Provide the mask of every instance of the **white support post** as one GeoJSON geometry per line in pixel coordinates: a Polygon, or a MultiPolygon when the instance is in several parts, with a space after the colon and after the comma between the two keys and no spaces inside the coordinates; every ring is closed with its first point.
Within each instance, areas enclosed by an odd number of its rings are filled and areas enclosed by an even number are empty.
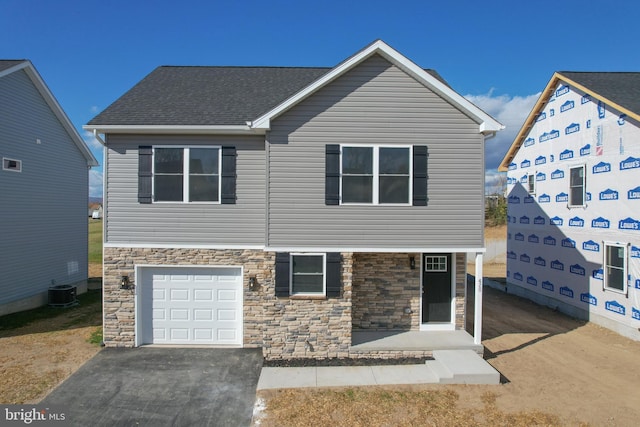
{"type": "Polygon", "coordinates": [[[475,264],[475,291],[474,298],[475,302],[474,307],[474,344],[480,345],[482,338],[482,304],[483,294],[482,290],[483,284],[483,253],[476,253],[475,264]]]}

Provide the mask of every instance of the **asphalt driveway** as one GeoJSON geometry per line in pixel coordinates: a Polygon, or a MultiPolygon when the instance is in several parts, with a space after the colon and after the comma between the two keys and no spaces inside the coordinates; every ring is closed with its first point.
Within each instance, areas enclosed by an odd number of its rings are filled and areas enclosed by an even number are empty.
{"type": "Polygon", "coordinates": [[[65,414],[66,425],[91,426],[250,426],[257,385],[263,360],[261,349],[168,348],[142,347],[131,349],[106,348],[97,354],[43,400],[39,405],[60,410],[65,414]]]}

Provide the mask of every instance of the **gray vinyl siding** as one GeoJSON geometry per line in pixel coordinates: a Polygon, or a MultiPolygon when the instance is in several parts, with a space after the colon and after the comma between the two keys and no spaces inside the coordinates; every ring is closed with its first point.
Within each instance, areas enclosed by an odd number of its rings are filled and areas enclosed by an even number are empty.
{"type": "Polygon", "coordinates": [[[86,160],[24,71],[18,71],[0,78],[0,157],[6,157],[22,161],[22,173],[0,170],[0,305],[32,296],[46,291],[53,281],[57,285],[76,283],[87,278],[87,238],[88,170],[86,160]]]}
{"type": "Polygon", "coordinates": [[[272,121],[272,129],[269,136],[269,207],[268,246],[275,247],[418,248],[482,247],[484,174],[483,140],[478,124],[433,92],[379,56],[374,56],[272,121]],[[325,177],[325,144],[397,144],[428,145],[428,206],[326,206],[324,189],[325,177]]]}
{"type": "Polygon", "coordinates": [[[207,245],[216,247],[264,245],[265,213],[265,153],[263,136],[187,136],[107,135],[106,212],[106,242],[112,244],[207,245]],[[142,204],[138,202],[138,148],[142,145],[206,145],[235,146],[237,150],[237,171],[236,204],[212,204],[160,203],[142,204]]]}

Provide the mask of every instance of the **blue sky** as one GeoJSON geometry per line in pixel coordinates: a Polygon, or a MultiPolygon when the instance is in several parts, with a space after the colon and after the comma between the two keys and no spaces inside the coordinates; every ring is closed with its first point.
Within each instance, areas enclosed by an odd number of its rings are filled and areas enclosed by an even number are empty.
{"type": "MultiPolygon", "coordinates": [[[[422,0],[368,1],[333,0],[315,1],[296,0],[247,1],[193,0],[170,1],[104,0],[0,0],[0,58],[31,60],[74,124],[101,162],[103,153],[94,139],[81,129],[84,124],[159,65],[232,65],[333,66],[376,39],[382,39],[422,67],[436,69],[456,91],[467,97],[508,127],[487,144],[487,179],[490,187],[497,166],[523,121],[554,71],[640,71],[640,57],[633,47],[640,36],[640,1],[598,2],[586,0],[492,1],[462,0],[451,2],[422,0]]],[[[102,167],[91,171],[90,194],[101,196],[102,167]]]]}

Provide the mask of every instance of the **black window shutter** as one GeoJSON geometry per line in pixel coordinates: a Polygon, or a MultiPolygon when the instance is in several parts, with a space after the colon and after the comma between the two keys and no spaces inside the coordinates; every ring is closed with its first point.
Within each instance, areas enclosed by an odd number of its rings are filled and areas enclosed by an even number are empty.
{"type": "Polygon", "coordinates": [[[289,296],[290,282],[290,253],[276,253],[275,276],[275,295],[278,297],[284,297],[289,296]]]}
{"type": "Polygon", "coordinates": [[[222,163],[221,186],[221,204],[236,204],[236,148],[232,146],[226,146],[222,148],[222,163]]]}
{"type": "Polygon", "coordinates": [[[428,146],[413,146],[413,206],[427,206],[428,199],[427,192],[428,168],[428,146]]]}
{"type": "Polygon", "coordinates": [[[327,253],[326,258],[326,291],[327,297],[340,297],[341,291],[341,264],[342,258],[340,253],[327,253]]]}
{"type": "Polygon", "coordinates": [[[325,205],[339,205],[340,172],[340,145],[336,144],[327,144],[325,154],[326,154],[325,175],[325,205]]]}
{"type": "Polygon", "coordinates": [[[153,151],[151,146],[139,146],[138,183],[138,203],[152,203],[152,171],[153,151]]]}

